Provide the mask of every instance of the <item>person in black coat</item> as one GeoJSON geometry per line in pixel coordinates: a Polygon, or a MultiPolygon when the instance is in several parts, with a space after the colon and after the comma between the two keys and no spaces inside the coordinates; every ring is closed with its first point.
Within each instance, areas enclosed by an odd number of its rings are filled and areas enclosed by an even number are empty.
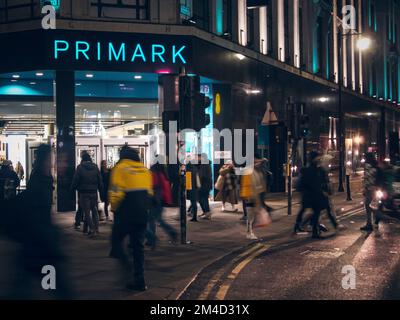
{"type": "Polygon", "coordinates": [[[101,162],[101,171],[100,169],[103,185],[103,192],[100,194],[101,200],[104,204],[104,212],[107,221],[110,221],[109,214],[109,205],[108,194],[110,178],[111,170],[108,168],[106,159],[101,162]]]}
{"type": "Polygon", "coordinates": [[[0,172],[0,205],[4,203],[6,200],[10,200],[16,196],[16,190],[20,184],[20,180],[18,176],[14,170],[13,170],[11,161],[6,160],[5,159],[1,165],[0,172]]]}
{"type": "Polygon", "coordinates": [[[211,215],[212,215],[209,204],[209,195],[212,188],[213,183],[212,178],[212,171],[210,163],[208,158],[206,154],[201,154],[203,155],[199,155],[198,173],[200,181],[200,187],[198,191],[198,200],[202,209],[203,213],[202,217],[207,220],[211,220],[211,215]]]}
{"type": "Polygon", "coordinates": [[[337,224],[336,219],[330,209],[330,205],[329,196],[330,192],[328,176],[324,169],[319,166],[319,159],[320,155],[316,152],[310,152],[310,166],[302,170],[298,186],[299,191],[302,193],[302,207],[298,214],[295,228],[295,232],[301,231],[301,225],[304,213],[307,208],[312,208],[313,214],[311,221],[313,232],[313,238],[320,238],[320,231],[321,231],[319,223],[321,211],[326,209],[328,211],[328,215],[335,228],[337,228],[337,224]]]}
{"type": "Polygon", "coordinates": [[[47,145],[41,145],[37,150],[37,155],[33,170],[28,181],[26,190],[15,198],[14,212],[17,217],[17,224],[18,230],[15,230],[15,237],[22,245],[22,249],[19,261],[24,270],[17,279],[19,283],[14,287],[21,291],[18,296],[19,299],[28,298],[31,293],[26,286],[29,280],[35,280],[34,284],[35,288],[41,288],[41,282],[43,277],[42,270],[43,266],[49,266],[54,267],[56,274],[56,289],[48,292],[59,299],[71,299],[72,295],[71,286],[66,274],[65,257],[61,249],[59,230],[52,223],[52,211],[54,184],[53,178],[51,174],[51,147],[47,145]]]}

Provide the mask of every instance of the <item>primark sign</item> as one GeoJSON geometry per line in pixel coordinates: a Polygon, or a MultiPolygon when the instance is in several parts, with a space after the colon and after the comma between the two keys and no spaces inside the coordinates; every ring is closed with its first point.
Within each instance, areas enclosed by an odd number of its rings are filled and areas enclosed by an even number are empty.
{"type": "Polygon", "coordinates": [[[107,32],[73,31],[55,30],[46,32],[46,39],[47,55],[50,62],[59,66],[69,66],[79,68],[91,67],[119,69],[129,70],[136,66],[141,66],[149,68],[155,68],[166,71],[175,67],[186,66],[191,62],[191,39],[187,37],[177,36],[169,36],[150,34],[120,33],[107,32]]]}

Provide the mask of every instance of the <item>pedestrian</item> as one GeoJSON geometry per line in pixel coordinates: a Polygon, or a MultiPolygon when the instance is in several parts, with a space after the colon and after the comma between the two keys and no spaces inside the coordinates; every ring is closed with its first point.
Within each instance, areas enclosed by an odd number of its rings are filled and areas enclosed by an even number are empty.
{"type": "Polygon", "coordinates": [[[123,240],[129,235],[133,256],[133,262],[134,271],[133,278],[128,281],[127,288],[131,290],[140,291],[146,291],[146,287],[144,275],[144,242],[148,220],[148,212],[151,206],[151,198],[153,195],[152,176],[149,170],[142,164],[138,151],[125,145],[121,150],[120,155],[120,160],[112,171],[111,175],[109,193],[109,199],[114,216],[114,224],[112,232],[112,245],[110,257],[118,259],[125,268],[130,271],[129,262],[123,248],[123,240]]]}
{"type": "Polygon", "coordinates": [[[93,238],[99,233],[99,219],[97,205],[98,207],[98,190],[102,195],[103,189],[103,185],[101,175],[97,165],[93,163],[91,157],[88,153],[84,152],[81,156],[82,160],[75,173],[71,187],[73,191],[77,190],[79,198],[79,205],[83,213],[85,222],[87,223],[88,231],[88,235],[93,238]]]}
{"type": "Polygon", "coordinates": [[[24,169],[20,161],[18,161],[16,166],[15,171],[17,175],[21,182],[24,178],[24,173],[25,175],[24,169]]]}
{"type": "Polygon", "coordinates": [[[12,162],[8,160],[4,160],[1,165],[0,172],[0,205],[7,200],[10,200],[16,196],[16,191],[20,184],[20,180],[18,176],[14,170],[13,171],[12,162]]]}
{"type": "MultiPolygon", "coordinates": [[[[365,163],[363,183],[363,188],[364,202],[366,213],[366,217],[367,221],[366,225],[361,228],[361,231],[373,232],[374,228],[372,222],[372,214],[373,212],[370,206],[372,201],[374,200],[375,193],[382,184],[382,173],[378,165],[378,163],[373,153],[367,153],[365,156],[365,163]]],[[[381,215],[378,209],[375,219],[375,225],[378,226],[381,218],[381,215]]]]}
{"type": "Polygon", "coordinates": [[[295,232],[299,231],[303,231],[301,227],[303,215],[307,208],[311,208],[313,213],[311,220],[312,228],[312,237],[316,239],[321,238],[320,234],[321,230],[319,222],[321,211],[326,209],[329,217],[336,230],[337,224],[336,219],[333,214],[330,205],[329,197],[330,191],[330,186],[328,176],[326,172],[319,164],[319,153],[312,151],[309,156],[310,158],[310,165],[302,170],[298,185],[298,189],[302,192],[302,206],[297,217],[295,228],[295,232]]]}
{"type": "Polygon", "coordinates": [[[198,172],[198,158],[196,157],[190,157],[186,165],[186,172],[190,174],[191,178],[191,188],[187,193],[187,197],[190,201],[190,208],[191,212],[190,213],[192,217],[191,222],[198,222],[197,214],[198,212],[197,204],[199,197],[199,191],[201,187],[201,185],[200,178],[198,172]]]}
{"type": "Polygon", "coordinates": [[[235,207],[238,203],[238,196],[237,191],[238,193],[237,186],[238,188],[237,178],[235,173],[235,169],[232,161],[228,160],[219,171],[219,174],[223,180],[222,187],[220,191],[217,195],[216,200],[218,201],[222,200],[222,211],[226,213],[226,203],[231,204],[231,211],[236,212],[239,210],[235,207]]]}
{"type": "Polygon", "coordinates": [[[153,187],[154,195],[152,203],[152,207],[150,211],[150,215],[149,219],[148,228],[146,235],[148,245],[154,248],[158,239],[157,237],[156,228],[157,223],[167,234],[170,238],[174,244],[177,240],[178,234],[176,230],[169,224],[163,219],[164,206],[171,205],[173,200],[172,199],[171,187],[169,182],[167,173],[166,166],[159,162],[153,165],[150,170],[152,175],[153,187]]]}
{"type": "Polygon", "coordinates": [[[260,174],[262,178],[262,185],[261,183],[262,190],[260,193],[260,199],[261,205],[270,215],[274,210],[274,209],[266,204],[266,199],[268,187],[268,181],[272,175],[272,174],[268,169],[268,160],[264,158],[263,159],[260,155],[256,154],[255,157],[254,169],[258,171],[260,174]]]}
{"type": "Polygon", "coordinates": [[[104,212],[106,219],[106,221],[111,221],[109,214],[109,207],[108,192],[109,188],[110,174],[111,170],[108,168],[106,159],[101,162],[101,174],[103,185],[103,191],[100,196],[101,200],[104,204],[104,212]]]}
{"type": "Polygon", "coordinates": [[[212,189],[212,183],[213,185],[212,176],[212,171],[210,162],[206,153],[201,154],[203,155],[199,155],[198,173],[200,181],[200,188],[198,194],[198,199],[203,213],[201,217],[207,220],[211,220],[212,213],[210,209],[209,200],[209,196],[212,189]]]}
{"type": "MultiPolygon", "coordinates": [[[[259,238],[254,234],[253,227],[255,222],[258,215],[269,215],[269,214],[261,203],[261,193],[264,192],[264,178],[262,174],[259,170],[255,170],[255,166],[244,169],[242,173],[240,185],[240,196],[243,201],[244,205],[244,209],[247,213],[246,234],[247,239],[252,240],[256,240],[259,238]]],[[[262,218],[268,218],[266,217],[262,216],[262,218]]]]}
{"type": "MultiPolygon", "coordinates": [[[[19,260],[23,268],[23,272],[18,277],[16,287],[25,288],[30,279],[34,279],[36,282],[35,288],[40,288],[42,280],[42,268],[45,266],[51,266],[57,271],[56,288],[49,293],[54,294],[61,299],[71,299],[72,297],[70,282],[67,278],[66,273],[67,268],[65,266],[66,260],[61,248],[59,230],[52,224],[52,207],[53,201],[54,181],[51,172],[51,147],[47,145],[40,145],[37,150],[36,158],[30,178],[28,182],[26,191],[16,198],[16,203],[15,210],[19,218],[19,236],[16,238],[22,243],[22,252],[19,260]]],[[[26,288],[21,294],[28,295],[29,293],[26,288]]],[[[24,298],[19,295],[19,299],[24,298]]]]}

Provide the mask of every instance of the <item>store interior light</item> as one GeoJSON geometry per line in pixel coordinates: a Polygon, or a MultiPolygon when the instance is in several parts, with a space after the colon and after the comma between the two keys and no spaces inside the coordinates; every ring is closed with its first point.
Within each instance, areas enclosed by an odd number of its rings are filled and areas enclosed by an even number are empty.
{"type": "Polygon", "coordinates": [[[37,72],[36,75],[37,77],[41,77],[44,76],[44,73],[40,72],[37,72]]]}
{"type": "Polygon", "coordinates": [[[30,82],[30,85],[36,85],[36,82],[30,82]]]}
{"type": "Polygon", "coordinates": [[[320,99],[319,97],[319,101],[323,103],[325,103],[329,101],[329,98],[325,97],[321,97],[320,99]]]}
{"type": "Polygon", "coordinates": [[[17,79],[21,78],[20,77],[20,75],[16,74],[12,75],[12,78],[17,79]]]}
{"type": "Polygon", "coordinates": [[[134,79],[139,80],[143,79],[142,78],[142,76],[140,75],[136,75],[135,74],[134,79]]]}
{"type": "Polygon", "coordinates": [[[76,86],[81,86],[83,84],[79,83],[76,83],[76,86]]]}
{"type": "Polygon", "coordinates": [[[372,116],[372,113],[367,113],[367,116],[372,116]]]}
{"type": "Polygon", "coordinates": [[[235,57],[241,61],[245,59],[246,57],[242,54],[237,53],[235,56],[237,56],[235,57]]]}
{"type": "Polygon", "coordinates": [[[92,78],[95,76],[92,74],[86,74],[86,78],[92,78]]]}

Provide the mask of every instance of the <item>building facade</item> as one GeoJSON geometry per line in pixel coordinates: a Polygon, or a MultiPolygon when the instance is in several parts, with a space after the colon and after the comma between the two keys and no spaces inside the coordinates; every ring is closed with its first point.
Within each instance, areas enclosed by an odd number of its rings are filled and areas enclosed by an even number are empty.
{"type": "MultiPolygon", "coordinates": [[[[270,158],[271,169],[275,174],[274,191],[284,191],[283,164],[287,162],[288,103],[301,104],[310,119],[310,134],[298,148],[301,155],[312,149],[318,149],[332,158],[331,165],[334,170],[338,163],[339,91],[343,110],[346,158],[356,170],[365,152],[376,151],[382,159],[399,152],[400,94],[400,3],[395,0],[187,0],[0,0],[0,130],[6,142],[6,156],[22,163],[29,169],[34,158],[35,146],[42,141],[52,142],[55,148],[59,211],[71,210],[76,202],[69,192],[71,176],[82,150],[89,150],[96,161],[107,160],[111,166],[115,162],[118,146],[127,143],[140,149],[144,158],[148,157],[146,149],[152,142],[151,129],[165,127],[168,112],[179,110],[179,94],[178,75],[184,68],[187,73],[201,76],[201,89],[214,100],[209,112],[213,122],[209,128],[256,129],[257,135],[255,143],[259,152],[270,158]],[[49,3],[57,10],[56,29],[42,29],[42,19],[47,15],[41,9],[49,3]],[[266,120],[271,110],[277,117],[277,123],[267,125],[266,120]],[[370,48],[366,48],[359,39],[370,39],[370,48]]],[[[201,148],[215,161],[214,151],[220,143],[211,137],[201,148]]],[[[188,143],[188,152],[198,152],[194,143],[188,143]]]]}

